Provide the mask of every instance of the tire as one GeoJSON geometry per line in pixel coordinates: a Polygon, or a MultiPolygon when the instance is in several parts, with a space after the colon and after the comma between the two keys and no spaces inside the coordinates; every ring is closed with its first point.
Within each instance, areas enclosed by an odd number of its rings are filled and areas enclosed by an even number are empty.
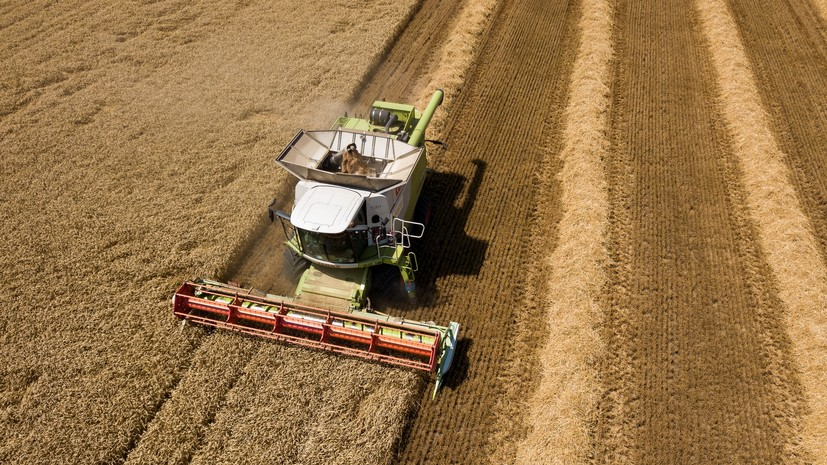
{"type": "Polygon", "coordinates": [[[283,256],[283,275],[292,282],[296,284],[303,272],[307,269],[309,264],[307,260],[297,254],[289,247],[285,246],[283,256]]]}
{"type": "Polygon", "coordinates": [[[379,296],[383,299],[391,302],[399,300],[404,294],[404,285],[401,274],[396,266],[384,264],[371,268],[371,278],[372,282],[371,287],[372,295],[379,296]]]}
{"type": "Polygon", "coordinates": [[[414,214],[414,221],[422,224],[425,226],[426,230],[431,220],[432,212],[432,208],[430,200],[427,195],[420,193],[420,196],[415,207],[414,214]]]}

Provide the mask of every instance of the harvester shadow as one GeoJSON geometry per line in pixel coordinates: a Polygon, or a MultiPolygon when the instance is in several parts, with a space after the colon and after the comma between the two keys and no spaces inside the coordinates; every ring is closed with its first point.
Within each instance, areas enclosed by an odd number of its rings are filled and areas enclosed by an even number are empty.
{"type": "Polygon", "coordinates": [[[466,226],[481,186],[486,166],[484,161],[475,159],[470,162],[474,165],[471,180],[465,190],[466,177],[458,173],[433,171],[427,177],[423,191],[431,203],[431,218],[424,237],[413,245],[421,266],[418,278],[418,305],[430,307],[439,302],[436,283],[439,278],[455,275],[473,276],[479,274],[485,259],[488,246],[488,241],[469,236],[466,232],[466,226]],[[461,205],[456,205],[458,197],[466,191],[461,205]]]}
{"type": "Polygon", "coordinates": [[[442,389],[454,390],[468,377],[469,360],[468,353],[473,345],[473,339],[460,337],[457,346],[452,363],[451,368],[445,376],[442,389]]]}
{"type": "MultiPolygon", "coordinates": [[[[440,402],[440,398],[444,396],[453,396],[456,389],[467,377],[469,364],[468,351],[473,345],[473,340],[464,337],[460,342],[454,356],[452,367],[445,376],[441,387],[433,401],[440,402]]],[[[419,402],[414,402],[408,411],[404,423],[404,428],[397,444],[396,457],[398,458],[400,445],[407,443],[415,423],[414,421],[419,415],[420,410],[424,405],[419,402]]],[[[430,402],[433,389],[433,380],[429,381],[427,376],[423,375],[421,378],[423,385],[429,385],[424,390],[426,393],[430,402]]]]}

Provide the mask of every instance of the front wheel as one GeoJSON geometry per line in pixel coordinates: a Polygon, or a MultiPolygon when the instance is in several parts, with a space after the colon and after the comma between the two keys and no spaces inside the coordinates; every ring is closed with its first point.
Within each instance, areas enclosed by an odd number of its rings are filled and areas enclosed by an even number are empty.
{"type": "Polygon", "coordinates": [[[299,278],[307,268],[309,264],[308,261],[296,253],[290,248],[285,246],[283,256],[283,272],[285,277],[293,283],[297,283],[299,278]]]}
{"type": "Polygon", "coordinates": [[[404,284],[398,267],[391,265],[384,264],[371,268],[372,278],[372,283],[371,287],[373,295],[381,296],[384,299],[392,302],[397,301],[405,294],[404,289],[404,284]]]}

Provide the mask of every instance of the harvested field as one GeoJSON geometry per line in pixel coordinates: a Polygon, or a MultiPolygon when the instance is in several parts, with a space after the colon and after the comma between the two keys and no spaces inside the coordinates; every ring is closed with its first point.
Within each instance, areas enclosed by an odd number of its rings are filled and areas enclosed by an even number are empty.
{"type": "Polygon", "coordinates": [[[770,117],[769,123],[776,134],[780,150],[786,155],[785,161],[792,171],[792,179],[805,210],[813,224],[814,231],[820,243],[823,257],[827,251],[827,130],[827,30],[827,20],[822,20],[809,1],[793,0],[778,5],[762,2],[731,1],[731,10],[743,41],[746,54],[751,65],[762,101],[770,117]]]}
{"type": "MultiPolygon", "coordinates": [[[[516,464],[547,463],[570,464],[584,462],[589,455],[589,431],[597,405],[600,383],[594,363],[604,357],[600,334],[594,329],[599,327],[605,302],[607,250],[605,240],[608,231],[609,213],[607,181],[603,163],[608,151],[608,115],[611,72],[613,11],[609,2],[584,0],[579,25],[579,43],[565,115],[562,150],[559,155],[563,163],[560,173],[562,217],[559,226],[558,246],[541,262],[542,269],[550,270],[544,304],[547,317],[547,343],[539,352],[542,379],[527,406],[530,412],[527,416],[531,429],[516,451],[516,464]]],[[[542,225],[543,215],[549,208],[538,208],[537,222],[542,225]]]]}
{"type": "Polygon", "coordinates": [[[396,100],[412,99],[417,108],[425,108],[435,89],[440,88],[445,92],[445,99],[429,126],[429,137],[440,139],[447,121],[451,119],[453,103],[462,96],[466,76],[474,65],[481,42],[486,38],[494,11],[498,5],[497,0],[467,0],[463,2],[444,0],[428,0],[422,2],[416,19],[412,21],[398,39],[396,45],[376,68],[371,79],[361,91],[352,108],[356,112],[364,111],[377,99],[396,100]]]}
{"type": "Polygon", "coordinates": [[[791,365],[781,303],[748,215],[728,134],[723,129],[721,113],[715,105],[715,76],[692,5],[679,2],[620,2],[617,7],[616,32],[618,51],[612,110],[613,144],[609,161],[611,211],[610,252],[612,256],[610,302],[603,331],[608,348],[603,371],[606,385],[594,441],[597,462],[676,463],[718,462],[722,463],[795,461],[796,421],[802,409],[801,391],[791,365]]]}
{"type": "Polygon", "coordinates": [[[823,313],[827,302],[827,269],[809,220],[803,212],[791,181],[791,172],[784,164],[785,155],[781,152],[762,106],[756,83],[730,11],[722,1],[702,0],[698,5],[710,51],[716,68],[726,122],[732,137],[747,194],[747,204],[762,247],[766,252],[767,262],[778,284],[778,295],[786,307],[787,315],[784,322],[791,340],[794,359],[809,406],[800,425],[796,424],[801,436],[803,451],[792,447],[788,454],[827,459],[827,376],[827,356],[823,336],[827,331],[827,316],[823,313]]]}
{"type": "Polygon", "coordinates": [[[824,159],[827,43],[821,0],[792,0],[786,3],[643,1],[450,0],[258,2],[164,0],[116,6],[93,2],[19,2],[0,5],[0,227],[7,240],[0,244],[0,304],[9,309],[0,326],[0,346],[8,361],[0,369],[0,463],[707,463],[805,463],[823,459],[823,367],[827,356],[822,327],[827,220],[824,159]],[[269,200],[289,210],[294,183],[271,162],[297,129],[324,126],[342,111],[363,113],[375,98],[425,104],[435,86],[449,92],[429,134],[448,145],[428,144],[432,173],[425,185],[435,210],[424,242],[416,245],[421,265],[417,306],[376,300],[379,309],[411,319],[461,322],[459,355],[437,402],[430,402],[430,385],[417,373],[200,328],[179,329],[171,315],[168,296],[183,279],[203,275],[236,280],[277,293],[291,293],[292,284],[281,278],[281,232],[265,220],[269,200]],[[711,10],[733,13],[725,27],[709,26],[711,10]],[[777,173],[759,180],[754,171],[777,173]]]}
{"type": "MultiPolygon", "coordinates": [[[[462,321],[460,357],[437,404],[428,402],[425,392],[417,414],[408,431],[398,460],[403,463],[483,463],[491,456],[495,420],[505,411],[512,413],[515,405],[502,399],[519,399],[520,391],[505,392],[537,374],[519,373],[510,366],[515,353],[517,319],[528,318],[532,327],[543,324],[537,302],[526,298],[524,291],[532,277],[526,268],[546,247],[545,238],[527,240],[533,224],[533,211],[539,191],[538,171],[560,169],[556,161],[546,168],[547,152],[554,152],[559,142],[559,120],[574,54],[578,14],[577,3],[528,1],[504,1],[499,7],[472,74],[467,78],[462,98],[454,107],[443,138],[449,147],[435,163],[436,172],[429,185],[437,205],[421,256],[428,257],[427,266],[420,274],[421,285],[428,285],[430,292],[410,314],[415,318],[462,321]],[[519,64],[519,73],[508,64],[519,64]],[[542,107],[532,102],[546,102],[542,107]]],[[[555,215],[557,194],[551,194],[548,215],[555,215]]],[[[557,192],[556,182],[551,184],[552,192],[557,192]]]]}

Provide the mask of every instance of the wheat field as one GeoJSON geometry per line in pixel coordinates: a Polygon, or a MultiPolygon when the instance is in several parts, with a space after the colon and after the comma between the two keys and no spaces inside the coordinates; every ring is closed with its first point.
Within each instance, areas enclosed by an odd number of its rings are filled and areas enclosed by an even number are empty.
{"type": "Polygon", "coordinates": [[[827,29],[824,1],[660,0],[345,0],[296,2],[158,0],[121,3],[43,0],[0,4],[0,305],[7,310],[0,326],[0,462],[9,464],[404,463],[824,463],[827,425],[825,417],[827,212],[824,98],[827,94],[827,29]],[[289,211],[295,181],[272,162],[299,129],[326,128],[340,113],[364,114],[374,99],[425,104],[436,87],[448,93],[429,130],[428,157],[432,171],[425,186],[434,211],[425,239],[417,245],[419,298],[414,304],[376,300],[383,311],[417,320],[458,321],[463,326],[455,364],[438,399],[430,401],[430,378],[409,371],[197,327],[180,328],[168,301],[179,282],[198,276],[240,281],[276,293],[293,292],[280,275],[282,233],[266,220],[269,202],[289,211]]]}

